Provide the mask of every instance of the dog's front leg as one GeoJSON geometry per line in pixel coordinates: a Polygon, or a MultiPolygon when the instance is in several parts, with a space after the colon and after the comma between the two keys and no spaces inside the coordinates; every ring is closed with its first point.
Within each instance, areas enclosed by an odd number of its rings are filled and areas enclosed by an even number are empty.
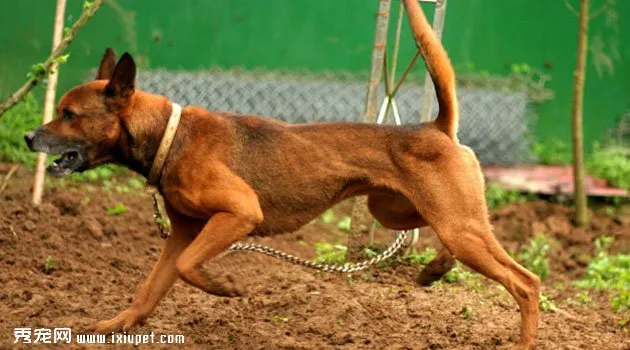
{"type": "Polygon", "coordinates": [[[178,259],[176,264],[181,278],[186,282],[210,294],[222,296],[233,296],[241,294],[235,286],[229,275],[225,281],[226,275],[214,269],[210,269],[212,275],[205,274],[201,269],[203,264],[226,250],[229,245],[250,233],[261,220],[258,215],[251,216],[243,213],[222,212],[214,215],[207,223],[199,234],[178,259]]]}
{"type": "Polygon", "coordinates": [[[125,331],[147,318],[154,309],[158,303],[166,294],[178,277],[176,269],[176,263],[177,259],[187,246],[191,243],[195,236],[203,226],[203,222],[195,222],[182,217],[167,207],[172,226],[172,232],[166,242],[158,259],[146,281],[141,286],[133,299],[132,305],[110,320],[104,320],[97,323],[94,328],[95,332],[103,334],[123,330],[125,331]]]}

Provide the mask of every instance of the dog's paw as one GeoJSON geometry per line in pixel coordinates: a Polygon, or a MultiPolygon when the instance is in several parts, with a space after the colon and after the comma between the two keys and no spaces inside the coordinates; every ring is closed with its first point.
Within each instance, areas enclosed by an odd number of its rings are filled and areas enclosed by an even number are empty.
{"type": "Polygon", "coordinates": [[[226,297],[241,297],[246,296],[244,289],[240,286],[232,276],[228,274],[221,274],[223,275],[214,278],[210,280],[208,288],[209,293],[217,296],[226,297]]]}
{"type": "Polygon", "coordinates": [[[96,323],[92,328],[95,333],[100,334],[107,334],[113,332],[126,331],[142,321],[142,317],[140,315],[136,310],[129,308],[119,314],[115,317],[109,320],[103,320],[96,323]]]}
{"type": "Polygon", "coordinates": [[[421,285],[422,286],[429,286],[431,285],[442,278],[444,274],[440,273],[436,274],[434,274],[424,269],[419,273],[417,278],[416,279],[417,283],[421,285]]]}

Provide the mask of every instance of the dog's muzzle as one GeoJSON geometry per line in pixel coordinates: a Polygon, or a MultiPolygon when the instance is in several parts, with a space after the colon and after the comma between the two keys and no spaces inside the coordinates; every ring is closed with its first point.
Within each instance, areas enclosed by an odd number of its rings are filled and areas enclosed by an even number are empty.
{"type": "Polygon", "coordinates": [[[86,168],[87,158],[84,151],[85,147],[81,143],[72,141],[67,141],[55,136],[49,135],[39,130],[28,131],[24,136],[24,140],[31,151],[45,153],[53,155],[61,155],[61,157],[53,161],[51,165],[47,167],[47,171],[52,175],[56,177],[63,177],[86,168]]]}

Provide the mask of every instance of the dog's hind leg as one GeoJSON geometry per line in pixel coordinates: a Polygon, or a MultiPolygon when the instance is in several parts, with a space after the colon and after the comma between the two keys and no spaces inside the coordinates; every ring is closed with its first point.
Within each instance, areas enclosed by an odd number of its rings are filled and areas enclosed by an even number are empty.
{"type": "Polygon", "coordinates": [[[203,226],[203,222],[184,217],[174,212],[166,205],[172,225],[172,232],[167,240],[157,261],[147,279],[141,286],[133,299],[131,306],[112,319],[98,322],[94,328],[97,333],[105,334],[122,330],[127,330],[146,319],[154,309],[158,303],[166,294],[178,277],[176,269],[176,260],[193,239],[203,226]]]}
{"type": "Polygon", "coordinates": [[[515,299],[520,308],[521,316],[521,337],[520,348],[525,349],[530,349],[534,347],[538,318],[538,306],[540,279],[534,274],[522,267],[511,258],[498,243],[491,232],[489,225],[478,225],[474,222],[467,222],[463,219],[460,224],[446,223],[442,224],[436,223],[434,228],[442,241],[456,259],[485,276],[502,284],[515,299]]]}
{"type": "Polygon", "coordinates": [[[418,276],[417,281],[420,285],[427,286],[431,285],[434,282],[439,280],[455,266],[455,260],[447,248],[443,248],[436,257],[425,266],[418,276]]]}
{"type": "Polygon", "coordinates": [[[500,245],[492,233],[485,202],[483,185],[479,178],[482,175],[454,153],[447,157],[443,157],[442,163],[437,163],[427,169],[413,184],[418,187],[408,192],[418,194],[412,200],[428,224],[432,226],[439,238],[454,258],[478,272],[502,284],[515,299],[520,308],[521,318],[521,339],[519,347],[523,349],[533,349],[538,319],[538,304],[540,279],[514,261],[500,245]]]}

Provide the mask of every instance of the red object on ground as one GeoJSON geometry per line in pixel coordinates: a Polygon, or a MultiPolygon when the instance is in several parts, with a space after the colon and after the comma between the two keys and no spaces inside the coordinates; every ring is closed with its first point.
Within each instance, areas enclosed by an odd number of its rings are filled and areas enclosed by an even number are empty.
{"type": "MultiPolygon", "coordinates": [[[[572,172],[572,168],[568,166],[521,165],[521,166],[506,167],[498,166],[488,166],[483,168],[483,172],[487,182],[493,182],[503,187],[527,192],[552,195],[557,194],[572,194],[574,190],[574,186],[572,172]]],[[[597,178],[588,175],[585,179],[585,184],[587,195],[591,196],[608,197],[628,197],[628,191],[610,186],[606,180],[597,178]]]]}

